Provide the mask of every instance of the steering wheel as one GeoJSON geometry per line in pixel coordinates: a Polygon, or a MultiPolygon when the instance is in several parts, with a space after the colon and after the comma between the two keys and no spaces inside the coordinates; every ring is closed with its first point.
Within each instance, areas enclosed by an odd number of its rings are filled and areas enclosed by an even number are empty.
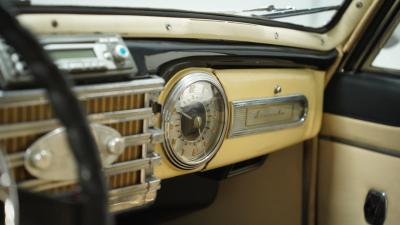
{"type": "MultiPolygon", "coordinates": [[[[98,150],[91,132],[85,115],[82,111],[79,102],[71,89],[70,85],[63,75],[49,57],[37,40],[26,30],[22,27],[11,13],[4,7],[0,3],[0,36],[23,57],[35,80],[39,84],[46,90],[50,105],[54,111],[55,115],[66,129],[67,137],[69,143],[74,157],[77,163],[77,172],[79,177],[80,191],[79,197],[74,199],[79,201],[79,210],[75,210],[80,215],[77,222],[74,218],[70,224],[95,225],[107,225],[111,222],[108,210],[107,192],[103,174],[98,150]]],[[[21,224],[40,224],[34,221],[46,221],[45,216],[52,216],[50,212],[39,212],[43,209],[36,202],[25,204],[23,197],[32,200],[39,200],[49,198],[38,194],[28,193],[22,190],[18,190],[20,202],[21,214],[24,218],[27,215],[33,217],[24,219],[21,216],[21,224]],[[24,205],[30,205],[37,208],[24,211],[24,205]],[[34,211],[38,211],[36,215],[34,211]]],[[[9,183],[8,197],[6,197],[5,208],[7,221],[7,225],[17,224],[18,222],[15,186],[9,183]]],[[[7,168],[0,167],[0,182],[1,184],[2,174],[7,174],[7,168]]],[[[59,218],[61,224],[65,224],[68,219],[64,218],[59,218]]],[[[56,201],[49,201],[53,203],[56,201]]]]}

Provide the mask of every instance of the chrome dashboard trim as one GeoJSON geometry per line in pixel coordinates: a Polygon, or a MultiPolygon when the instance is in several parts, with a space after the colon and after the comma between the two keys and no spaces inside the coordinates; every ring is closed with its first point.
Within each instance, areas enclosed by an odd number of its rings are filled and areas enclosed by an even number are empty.
{"type": "Polygon", "coordinates": [[[151,153],[151,156],[148,157],[143,159],[135,160],[134,162],[130,161],[123,162],[114,164],[111,166],[104,169],[107,176],[115,175],[116,174],[125,172],[136,171],[145,168],[152,167],[152,166],[160,164],[161,160],[161,158],[159,154],[155,153],[151,153]]]}
{"type": "MultiPolygon", "coordinates": [[[[155,144],[162,143],[163,139],[158,138],[158,137],[163,135],[163,134],[162,130],[158,129],[150,129],[148,133],[138,134],[137,135],[123,136],[122,139],[124,140],[125,144],[126,147],[140,145],[151,143],[151,144],[155,144]]],[[[24,165],[24,162],[25,152],[20,152],[16,153],[6,155],[6,160],[8,164],[9,167],[12,168],[24,165]]],[[[120,164],[114,164],[109,167],[111,171],[114,166],[116,166],[116,167],[120,164]]],[[[156,153],[152,153],[150,154],[154,154],[156,153]]]]}
{"type": "MultiPolygon", "coordinates": [[[[47,132],[51,130],[55,129],[60,126],[58,120],[54,119],[47,120],[30,122],[17,123],[13,124],[0,125],[0,138],[6,138],[47,132]]],[[[142,108],[140,109],[126,110],[101,113],[94,114],[88,115],[88,120],[92,123],[103,124],[121,122],[133,120],[138,120],[150,118],[152,115],[152,108],[142,108]]]]}
{"type": "MultiPolygon", "coordinates": [[[[109,167],[103,169],[105,174],[107,177],[121,172],[126,172],[137,171],[151,167],[159,164],[161,159],[159,154],[153,153],[149,157],[139,160],[133,160],[115,164],[109,167]]],[[[26,188],[33,191],[41,191],[73,184],[77,181],[73,180],[67,180],[53,181],[41,179],[34,179],[25,181],[18,184],[18,186],[22,188],[26,188]]]]}
{"type": "MultiPolygon", "coordinates": [[[[120,95],[136,94],[152,92],[159,92],[163,89],[164,81],[161,77],[153,76],[149,79],[143,79],[124,82],[118,82],[105,84],[87,85],[78,86],[73,88],[74,91],[79,99],[82,100],[99,97],[106,97],[120,95]]],[[[11,107],[32,105],[48,103],[47,98],[45,91],[41,89],[34,89],[32,90],[6,90],[0,91],[0,107],[11,107]]]]}
{"type": "Polygon", "coordinates": [[[231,101],[231,110],[232,114],[231,119],[231,125],[229,131],[228,137],[230,138],[260,133],[263,132],[279,130],[294,127],[299,126],[304,123],[307,117],[308,111],[308,100],[304,95],[300,94],[296,94],[296,95],[272,97],[246,100],[231,101]],[[263,123],[254,124],[249,122],[248,117],[249,109],[252,107],[260,107],[260,110],[265,110],[269,107],[275,104],[281,104],[285,103],[292,104],[297,102],[301,103],[304,106],[302,115],[294,122],[287,122],[283,121],[282,123],[270,125],[265,123],[263,127],[263,123]],[[239,121],[243,123],[240,119],[237,110],[246,110],[245,115],[247,117],[241,120],[244,120],[244,127],[237,127],[239,122],[239,121]]]}
{"type": "MultiPolygon", "coordinates": [[[[121,82],[77,86],[72,88],[80,101],[92,99],[98,104],[97,98],[120,96],[124,99],[122,104],[127,104],[126,97],[132,95],[139,95],[131,98],[135,108],[123,107],[118,109],[104,103],[109,100],[102,100],[105,108],[87,115],[89,122],[113,127],[114,123],[123,123],[133,121],[138,121],[128,125],[133,127],[134,132],[126,131],[126,136],[120,136],[125,148],[122,153],[129,156],[109,164],[103,165],[103,171],[109,183],[110,209],[112,212],[140,206],[154,201],[160,188],[160,179],[155,176],[154,167],[159,165],[161,160],[160,155],[154,151],[155,145],[163,142],[163,131],[153,122],[156,118],[150,103],[158,101],[159,94],[164,88],[165,80],[157,76],[150,76],[143,79],[121,82]],[[133,181],[126,181],[128,176],[133,176],[133,181]]],[[[37,139],[49,131],[60,128],[60,122],[49,115],[32,121],[16,120],[0,125],[0,139],[11,142],[16,138],[25,138],[24,136],[34,135],[33,139],[37,139]]],[[[13,108],[22,107],[21,114],[26,113],[25,107],[48,104],[46,93],[41,89],[32,89],[30,90],[6,90],[0,91],[0,109],[7,113],[14,113],[13,108]]],[[[48,180],[34,176],[32,177],[23,177],[18,183],[18,187],[27,189],[34,192],[61,192],[73,190],[76,180],[48,180]]],[[[23,172],[25,166],[24,162],[26,149],[6,149],[9,153],[5,156],[5,160],[14,171],[23,172]]],[[[121,130],[126,130],[126,124],[115,124],[121,130]]],[[[41,106],[40,110],[48,109],[41,106]]]]}
{"type": "Polygon", "coordinates": [[[116,189],[111,190],[109,193],[109,198],[110,210],[111,212],[120,211],[129,208],[145,205],[155,200],[157,192],[161,187],[160,182],[162,181],[158,178],[154,177],[150,177],[145,180],[142,184],[116,189]]]}

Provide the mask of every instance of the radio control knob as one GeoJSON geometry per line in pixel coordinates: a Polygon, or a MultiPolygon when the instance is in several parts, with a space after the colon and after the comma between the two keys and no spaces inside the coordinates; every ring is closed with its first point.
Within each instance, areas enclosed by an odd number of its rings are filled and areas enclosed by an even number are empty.
{"type": "Polygon", "coordinates": [[[121,45],[117,45],[114,49],[113,54],[114,59],[117,61],[125,61],[129,56],[129,51],[125,46],[121,45]]]}
{"type": "Polygon", "coordinates": [[[31,156],[31,160],[32,166],[33,166],[37,169],[43,170],[49,168],[51,164],[52,159],[51,154],[49,151],[43,149],[31,156]]]}

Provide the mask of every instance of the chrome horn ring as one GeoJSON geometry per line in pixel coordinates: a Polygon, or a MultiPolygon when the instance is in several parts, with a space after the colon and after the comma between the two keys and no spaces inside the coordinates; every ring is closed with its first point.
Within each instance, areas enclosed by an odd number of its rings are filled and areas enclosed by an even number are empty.
{"type": "Polygon", "coordinates": [[[3,151],[0,151],[0,199],[3,203],[4,209],[4,213],[5,225],[19,225],[19,218],[18,191],[12,175],[9,171],[7,163],[4,156],[3,151]]]}

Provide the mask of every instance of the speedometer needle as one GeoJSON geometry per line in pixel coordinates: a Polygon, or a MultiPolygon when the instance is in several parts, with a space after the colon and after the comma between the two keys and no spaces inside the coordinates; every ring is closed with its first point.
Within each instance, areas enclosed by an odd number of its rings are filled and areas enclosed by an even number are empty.
{"type": "Polygon", "coordinates": [[[196,116],[194,120],[194,127],[198,129],[199,135],[201,135],[201,131],[202,119],[200,116],[196,116]]]}
{"type": "Polygon", "coordinates": [[[191,120],[193,119],[191,116],[186,113],[182,111],[176,111],[187,118],[191,120]]]}

